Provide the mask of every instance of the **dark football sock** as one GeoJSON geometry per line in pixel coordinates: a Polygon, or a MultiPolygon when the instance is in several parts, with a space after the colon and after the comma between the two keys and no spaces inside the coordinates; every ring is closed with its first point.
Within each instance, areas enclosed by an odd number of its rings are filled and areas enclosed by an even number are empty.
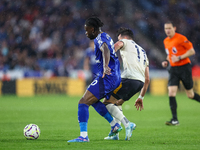
{"type": "Polygon", "coordinates": [[[80,132],[87,132],[87,125],[89,117],[89,106],[85,104],[78,104],[78,119],[80,128],[80,132]]]}
{"type": "Polygon", "coordinates": [[[97,112],[102,116],[110,123],[113,121],[113,118],[108,111],[105,105],[100,101],[97,102],[93,104],[92,105],[97,112]]]}
{"type": "Polygon", "coordinates": [[[200,96],[196,93],[194,93],[194,97],[192,99],[196,100],[196,101],[200,102],[200,96]]]}
{"type": "Polygon", "coordinates": [[[174,97],[169,97],[169,102],[172,115],[173,118],[171,119],[178,120],[177,117],[177,107],[176,98],[174,97]]]}

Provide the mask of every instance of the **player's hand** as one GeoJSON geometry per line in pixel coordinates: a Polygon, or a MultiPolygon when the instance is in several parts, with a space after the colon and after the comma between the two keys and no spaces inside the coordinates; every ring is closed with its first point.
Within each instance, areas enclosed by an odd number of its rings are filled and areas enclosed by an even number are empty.
{"type": "Polygon", "coordinates": [[[168,61],[163,61],[162,64],[162,65],[165,69],[168,65],[168,61]]]}
{"type": "Polygon", "coordinates": [[[139,98],[135,101],[135,105],[134,105],[138,111],[140,108],[140,112],[143,108],[144,110],[143,104],[143,100],[139,98]]]}
{"type": "Polygon", "coordinates": [[[171,59],[174,63],[179,61],[179,57],[178,57],[174,55],[172,55],[171,59]]]}
{"type": "Polygon", "coordinates": [[[109,75],[111,74],[111,70],[108,66],[104,66],[104,70],[102,78],[104,78],[106,74],[109,75]]]}

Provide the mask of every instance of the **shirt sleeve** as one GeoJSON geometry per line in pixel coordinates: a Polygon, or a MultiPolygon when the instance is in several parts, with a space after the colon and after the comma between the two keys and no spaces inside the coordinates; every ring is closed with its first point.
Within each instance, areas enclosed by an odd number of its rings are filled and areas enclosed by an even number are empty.
{"type": "Polygon", "coordinates": [[[146,63],[149,68],[149,61],[147,57],[146,62],[146,63]]]}
{"type": "Polygon", "coordinates": [[[193,49],[193,45],[186,37],[182,39],[181,45],[187,50],[191,49],[192,47],[193,49]]]}
{"type": "Polygon", "coordinates": [[[103,43],[104,43],[102,37],[102,35],[97,41],[98,44],[97,45],[99,49],[100,49],[103,43]]]}
{"type": "Polygon", "coordinates": [[[169,51],[166,46],[167,45],[166,38],[163,42],[166,54],[169,55],[169,51]]]}
{"type": "Polygon", "coordinates": [[[124,50],[124,49],[126,45],[126,41],[127,40],[123,39],[119,41],[123,42],[123,47],[119,50],[124,50]]]}

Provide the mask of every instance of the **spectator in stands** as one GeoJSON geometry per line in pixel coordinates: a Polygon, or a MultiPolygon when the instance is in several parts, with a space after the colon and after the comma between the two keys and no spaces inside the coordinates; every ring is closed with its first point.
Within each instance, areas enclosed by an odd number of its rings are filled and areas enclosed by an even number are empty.
{"type": "MultiPolygon", "coordinates": [[[[198,1],[192,1],[182,0],[180,3],[175,0],[150,1],[146,0],[133,0],[135,1],[127,0],[125,4],[124,1],[113,0],[103,1],[82,1],[78,0],[68,1],[45,0],[35,1],[24,1],[20,0],[16,1],[0,0],[0,48],[7,43],[7,48],[1,49],[1,56],[3,54],[2,68],[6,69],[16,69],[19,65],[19,56],[22,51],[27,51],[26,56],[27,59],[34,57],[33,59],[39,63],[40,59],[44,59],[37,50],[44,50],[42,46],[46,41],[47,47],[45,50],[45,55],[46,62],[55,61],[58,50],[62,57],[66,68],[77,69],[83,69],[83,65],[80,65],[83,61],[77,53],[70,53],[76,46],[82,55],[83,54],[83,50],[87,48],[87,39],[85,38],[83,26],[86,18],[91,14],[98,14],[106,24],[104,30],[116,41],[114,33],[121,26],[132,28],[134,25],[140,29],[153,43],[163,49],[162,40],[165,36],[163,33],[163,27],[162,25],[167,18],[171,17],[170,20],[175,21],[179,30],[191,40],[197,53],[194,60],[199,64],[200,56],[199,43],[200,37],[198,33],[200,31],[199,24],[196,20],[200,20],[200,8],[199,10],[200,4],[198,1]],[[44,43],[42,35],[46,35],[46,39],[44,43]],[[104,7],[105,4],[111,7],[104,7]],[[190,29],[185,27],[190,26],[190,29]]],[[[155,62],[156,54],[149,55],[150,67],[156,68],[160,68],[160,63],[155,62]]],[[[30,63],[26,63],[20,67],[23,68],[34,68],[30,63]]],[[[45,70],[41,63],[37,66],[45,70]]],[[[142,42],[138,42],[141,46],[145,47],[142,42]]]]}

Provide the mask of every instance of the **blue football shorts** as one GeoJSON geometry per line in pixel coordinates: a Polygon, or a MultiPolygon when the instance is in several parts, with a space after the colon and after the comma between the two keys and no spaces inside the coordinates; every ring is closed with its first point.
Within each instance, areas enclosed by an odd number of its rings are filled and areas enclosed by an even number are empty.
{"type": "Polygon", "coordinates": [[[87,90],[89,91],[99,100],[105,97],[107,99],[109,99],[114,90],[118,87],[119,87],[121,80],[121,78],[115,77],[117,78],[112,77],[114,78],[108,78],[107,75],[103,78],[99,76],[94,79],[92,83],[88,86],[87,90]]]}

